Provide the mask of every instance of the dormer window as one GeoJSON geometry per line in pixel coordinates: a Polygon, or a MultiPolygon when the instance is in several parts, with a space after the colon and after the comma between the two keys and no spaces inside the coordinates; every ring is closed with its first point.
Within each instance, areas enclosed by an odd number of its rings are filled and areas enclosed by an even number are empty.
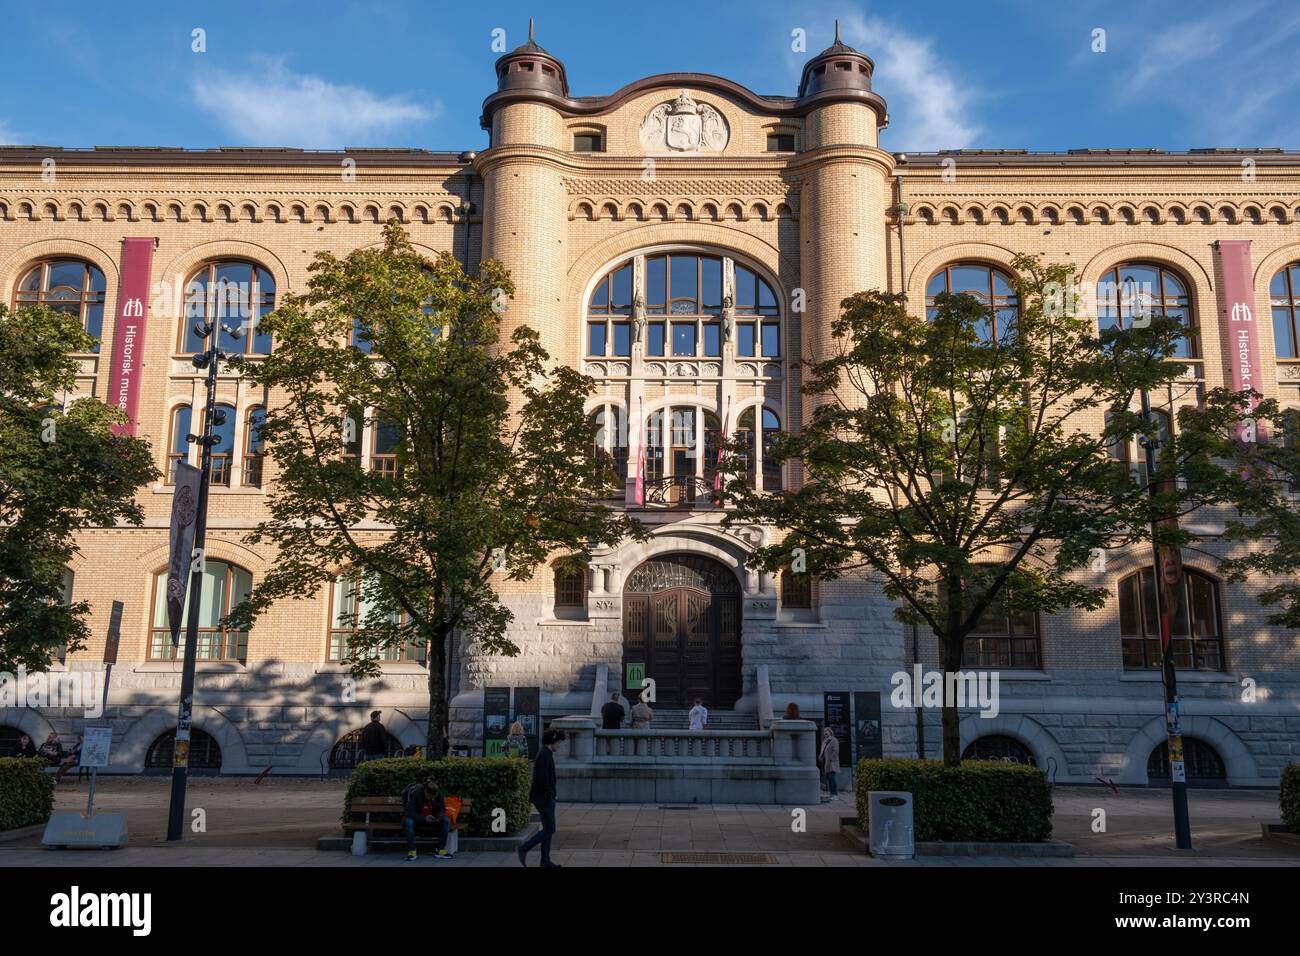
{"type": "Polygon", "coordinates": [[[793,133],[776,133],[767,135],[767,152],[795,152],[795,137],[793,133]]]}
{"type": "Polygon", "coordinates": [[[573,134],[573,152],[604,152],[603,135],[599,132],[586,131],[573,134]]]}

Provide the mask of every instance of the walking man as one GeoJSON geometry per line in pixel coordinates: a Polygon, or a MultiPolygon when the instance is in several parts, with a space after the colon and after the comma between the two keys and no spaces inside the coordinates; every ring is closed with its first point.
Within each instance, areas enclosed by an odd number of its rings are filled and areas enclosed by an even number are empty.
{"type": "Polygon", "coordinates": [[[387,742],[388,734],[381,721],[382,712],[378,709],[370,713],[371,720],[362,731],[361,740],[363,754],[362,759],[366,761],[382,759],[387,756],[387,742]]]}
{"type": "Polygon", "coordinates": [[[556,831],[556,806],[557,792],[554,753],[565,738],[564,732],[551,730],[545,733],[539,753],[534,763],[530,799],[540,814],[542,829],[516,850],[521,865],[527,866],[527,854],[536,844],[541,846],[541,868],[552,868],[561,866],[550,859],[550,850],[553,837],[556,831]]]}

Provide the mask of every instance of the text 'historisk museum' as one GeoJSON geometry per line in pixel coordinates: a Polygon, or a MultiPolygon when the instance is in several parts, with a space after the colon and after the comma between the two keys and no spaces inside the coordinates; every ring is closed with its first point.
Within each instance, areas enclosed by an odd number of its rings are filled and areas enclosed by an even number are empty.
{"type": "MultiPolygon", "coordinates": [[[[484,688],[540,688],[542,721],[587,714],[625,684],[626,664],[654,679],[664,727],[700,696],[753,760],[773,759],[780,741],[750,740],[791,702],[821,720],[824,691],[879,692],[883,754],[910,758],[919,752],[916,711],[890,706],[891,675],[939,664],[934,637],[899,623],[873,578],[810,581],[755,571],[746,556],[774,532],[761,526],[724,529],[711,497],[714,450],[722,430],[750,441],[749,479],[766,491],[791,487],[801,476],[763,456],[771,437],[806,420],[800,389],[809,364],[830,356],[840,300],[863,289],[905,292],[918,314],[937,292],[973,292],[1004,316],[1019,307],[1008,280],[1016,252],[1074,265],[1083,284],[1135,278],[1164,310],[1190,319],[1187,388],[1152,402],[1167,411],[1233,379],[1238,354],[1225,317],[1223,243],[1246,242],[1259,356],[1256,389],[1300,407],[1300,154],[1267,149],[887,152],[877,145],[888,108],[872,87],[873,61],[839,41],[807,62],[795,95],[760,95],[724,78],[688,72],[650,76],[603,96],[573,96],[563,63],[532,41],[501,57],[481,114],[489,144],[480,151],[0,147],[0,291],[12,307],[39,302],[79,311],[103,347],[81,357],[77,391],[116,404],[133,376],[136,433],[152,442],[163,480],[142,490],[145,525],[86,531],[67,577],[70,598],[91,602],[93,642],[54,668],[100,670],[112,601],[125,605],[108,709],[116,772],[169,767],[181,668],[167,628],[164,587],[175,462],[199,456],[184,436],[199,429],[205,378],[189,359],[200,348],[182,296],[158,297],[138,315],[120,301],[121,276],[143,265],[155,290],[242,283],[254,319],[305,287],[314,253],[379,245],[384,222],[397,218],[425,253],[449,251],[472,270],[482,258],[501,259],[519,289],[502,320],[535,327],[550,355],[597,380],[590,425],[627,485],[621,500],[654,534],[596,554],[585,575],[544,567],[530,583],[503,583],[518,657],[487,656],[462,643],[450,649],[451,745],[482,753],[484,688]],[[640,448],[645,447],[644,503],[633,492],[640,448]]],[[[273,555],[246,545],[277,476],[256,435],[267,396],[223,365],[217,399],[227,412],[214,452],[191,768],[309,774],[352,766],[355,734],[379,707],[397,748],[424,743],[428,690],[421,648],[387,651],[383,675],[344,700],[348,636],[360,617],[354,578],[341,577],[310,601],[280,603],[243,634],[217,624],[271,565],[273,555]]],[[[1102,610],[986,620],[967,643],[967,666],[1000,674],[998,716],[963,715],[962,744],[970,755],[1031,760],[1058,782],[1156,783],[1169,778],[1159,666],[1159,636],[1149,600],[1151,547],[1109,554],[1104,571],[1083,573],[1111,594],[1102,610]]],[[[1174,636],[1191,782],[1276,786],[1281,767],[1300,759],[1300,642],[1267,622],[1255,595],[1269,582],[1223,583],[1212,542],[1184,552],[1186,600],[1174,636]],[[1258,699],[1243,702],[1244,680],[1258,684],[1258,699]]],[[[81,710],[0,708],[0,735],[75,735],[84,724],[81,710]]],[[[388,468],[395,454],[385,430],[366,425],[355,452],[364,468],[388,468]]],[[[255,357],[276,348],[269,335],[253,333],[223,346],[255,357]]],[[[924,755],[940,757],[939,709],[925,710],[924,755]]],[[[709,788],[673,799],[720,799],[709,788]]],[[[1114,454],[1137,462],[1136,446],[1114,454]]]]}

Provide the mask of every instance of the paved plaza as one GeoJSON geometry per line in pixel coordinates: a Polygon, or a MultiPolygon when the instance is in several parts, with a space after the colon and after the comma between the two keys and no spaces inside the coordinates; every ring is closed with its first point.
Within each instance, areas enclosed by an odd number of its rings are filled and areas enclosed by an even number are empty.
{"type": "MultiPolygon", "coordinates": [[[[1068,786],[1055,789],[1054,838],[1074,844],[1074,859],[974,858],[924,857],[904,863],[886,863],[867,856],[840,835],[840,820],[855,813],[851,794],[807,809],[805,830],[795,830],[793,807],[714,805],[685,806],[561,804],[554,853],[556,861],[569,866],[681,866],[720,865],[829,866],[1132,866],[1137,865],[1300,866],[1300,849],[1264,842],[1259,824],[1278,821],[1276,792],[1261,790],[1194,790],[1189,794],[1195,849],[1190,855],[1172,850],[1170,799],[1168,791],[1135,788],[1113,793],[1103,788],[1068,786]],[[700,853],[747,855],[729,860],[671,856],[700,853]],[[1092,832],[1097,809],[1105,810],[1106,832],[1092,832]]],[[[131,845],[115,851],[47,850],[37,832],[0,842],[0,866],[342,866],[404,866],[400,852],[377,851],[363,857],[315,849],[318,837],[337,833],[346,781],[286,778],[255,783],[249,778],[197,778],[190,783],[188,809],[202,811],[205,832],[189,832],[180,844],[165,843],[169,778],[142,777],[101,779],[97,791],[96,808],[127,813],[131,845]]],[[[436,862],[425,854],[415,867],[519,866],[512,852],[463,852],[452,861],[436,862]]],[[[56,793],[58,810],[85,810],[87,783],[63,782],[56,793]]]]}

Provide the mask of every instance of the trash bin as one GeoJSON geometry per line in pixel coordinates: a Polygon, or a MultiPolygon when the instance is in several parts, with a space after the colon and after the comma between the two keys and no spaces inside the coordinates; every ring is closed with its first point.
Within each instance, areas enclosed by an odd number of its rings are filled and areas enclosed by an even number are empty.
{"type": "Polygon", "coordinates": [[[872,856],[884,859],[910,859],[914,856],[913,813],[912,795],[907,792],[885,791],[870,791],[869,796],[869,850],[872,856]]]}

